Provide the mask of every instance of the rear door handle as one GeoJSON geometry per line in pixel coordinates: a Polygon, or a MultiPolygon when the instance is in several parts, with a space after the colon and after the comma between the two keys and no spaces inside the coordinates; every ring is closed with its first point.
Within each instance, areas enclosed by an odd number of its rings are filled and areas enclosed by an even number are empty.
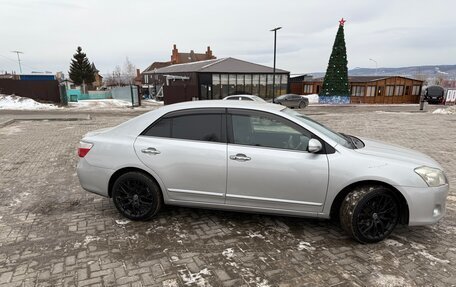
{"type": "Polygon", "coordinates": [[[242,162],[251,160],[251,157],[249,157],[244,154],[239,153],[235,155],[230,155],[230,158],[231,160],[242,161],[242,162]]]}
{"type": "Polygon", "coordinates": [[[156,155],[162,153],[155,148],[151,147],[148,148],[142,149],[141,151],[142,153],[156,155]]]}

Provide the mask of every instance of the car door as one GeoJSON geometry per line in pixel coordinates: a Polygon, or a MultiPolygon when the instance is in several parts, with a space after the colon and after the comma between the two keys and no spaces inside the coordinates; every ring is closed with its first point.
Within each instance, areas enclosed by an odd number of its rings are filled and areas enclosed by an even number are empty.
{"type": "Polygon", "coordinates": [[[255,112],[236,109],[229,109],[228,120],[228,133],[229,137],[228,152],[228,169],[226,203],[230,205],[246,206],[262,210],[278,210],[305,213],[314,213],[322,211],[327,189],[328,179],[328,162],[326,154],[322,153],[315,154],[307,152],[308,141],[315,136],[298,125],[279,116],[261,112],[255,112]]]}
{"type": "Polygon", "coordinates": [[[134,144],[136,153],[142,162],[156,173],[163,182],[166,187],[170,200],[218,203],[223,204],[226,190],[226,165],[227,157],[226,152],[227,148],[226,139],[226,117],[224,109],[195,109],[172,113],[165,116],[155,122],[138,137],[134,144]]]}

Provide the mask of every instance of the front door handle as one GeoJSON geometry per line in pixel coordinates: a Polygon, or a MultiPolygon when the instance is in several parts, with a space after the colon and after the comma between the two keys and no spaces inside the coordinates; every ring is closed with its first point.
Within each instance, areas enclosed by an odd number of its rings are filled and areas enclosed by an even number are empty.
{"type": "Polygon", "coordinates": [[[141,150],[142,153],[156,155],[161,153],[161,152],[157,150],[158,149],[151,147],[146,148],[141,150]]]}
{"type": "Polygon", "coordinates": [[[230,155],[230,158],[231,160],[242,161],[242,162],[251,160],[251,157],[249,157],[244,154],[239,153],[235,155],[230,155]]]}

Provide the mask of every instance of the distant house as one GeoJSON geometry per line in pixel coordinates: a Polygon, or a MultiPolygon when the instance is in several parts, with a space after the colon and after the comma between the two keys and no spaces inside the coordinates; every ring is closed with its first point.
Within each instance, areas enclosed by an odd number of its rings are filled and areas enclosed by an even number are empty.
{"type": "Polygon", "coordinates": [[[275,96],[287,93],[288,85],[289,72],[281,69],[276,69],[275,80],[273,76],[273,68],[233,58],[228,58],[216,59],[179,64],[176,64],[150,71],[142,72],[146,82],[158,86],[163,87],[163,91],[165,104],[169,104],[182,101],[220,99],[229,95],[244,93],[257,95],[264,98],[272,98],[273,94],[273,81],[275,84],[275,96]]]}
{"type": "MultiPolygon", "coordinates": [[[[423,81],[411,78],[400,76],[349,76],[350,94],[350,103],[357,103],[380,104],[410,103],[418,103],[421,93],[423,81]]],[[[310,94],[319,94],[323,83],[323,78],[314,78],[299,76],[302,78],[290,78],[290,89],[292,93],[305,95],[310,94]]]]}
{"type": "Polygon", "coordinates": [[[96,68],[94,63],[92,63],[92,68],[94,72],[95,81],[92,83],[92,87],[96,89],[97,89],[103,86],[103,77],[99,74],[99,70],[96,68]]]}
{"type": "MultiPolygon", "coordinates": [[[[192,50],[188,53],[182,53],[178,51],[176,44],[174,43],[170,61],[164,62],[155,62],[145,69],[142,74],[148,72],[152,72],[157,69],[163,68],[171,65],[187,63],[200,61],[216,59],[209,45],[205,53],[196,53],[192,50]]],[[[142,84],[149,85],[148,78],[143,75],[142,84]]]]}

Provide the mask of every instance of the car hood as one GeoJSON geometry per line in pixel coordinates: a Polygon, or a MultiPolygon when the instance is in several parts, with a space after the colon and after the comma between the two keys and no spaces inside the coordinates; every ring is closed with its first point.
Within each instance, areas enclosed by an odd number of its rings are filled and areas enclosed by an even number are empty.
{"type": "Polygon", "coordinates": [[[428,156],[420,152],[416,151],[396,145],[389,144],[374,140],[361,138],[365,145],[365,147],[363,148],[353,150],[361,154],[384,158],[410,163],[419,166],[425,165],[431,167],[442,169],[442,167],[435,160],[428,156]]]}

